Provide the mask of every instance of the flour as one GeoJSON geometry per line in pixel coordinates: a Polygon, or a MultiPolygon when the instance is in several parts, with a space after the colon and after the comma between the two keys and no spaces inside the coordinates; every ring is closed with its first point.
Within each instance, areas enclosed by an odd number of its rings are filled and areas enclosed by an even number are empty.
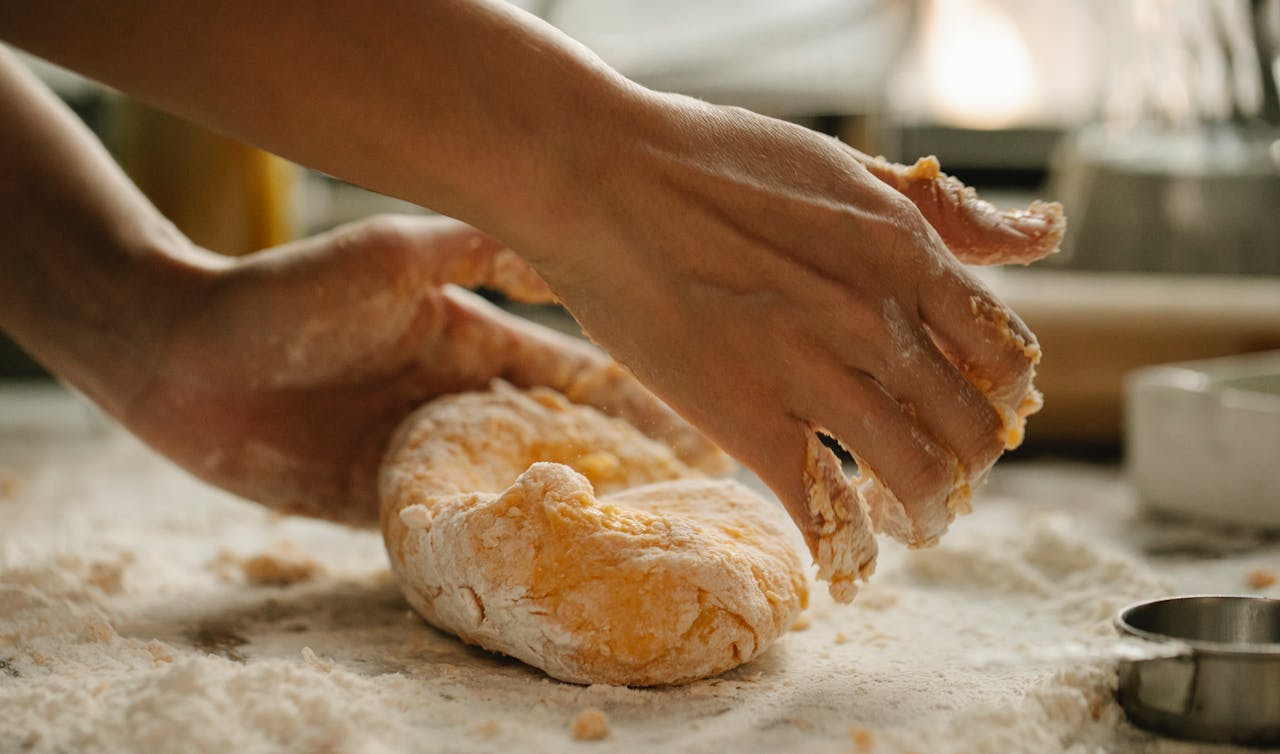
{"type": "Polygon", "coordinates": [[[18,480],[16,495],[0,500],[0,752],[352,752],[524,752],[599,751],[976,753],[1123,752],[1178,754],[1218,750],[1158,740],[1127,725],[1113,700],[1115,636],[1109,618],[1122,604],[1166,593],[1193,573],[1196,587],[1218,578],[1222,589],[1237,588],[1248,569],[1277,562],[1274,542],[1233,561],[1151,562],[1123,549],[1133,504],[1119,481],[1095,470],[1045,466],[998,468],[991,489],[934,549],[917,551],[885,546],[876,579],[851,606],[839,606],[818,590],[800,625],[760,658],[728,674],[680,688],[582,687],[555,682],[519,663],[476,650],[430,628],[410,612],[388,575],[378,535],[270,514],[194,483],[115,430],[42,437],[7,434],[0,419],[0,470],[18,480]],[[226,550],[242,560],[286,542],[325,567],[310,579],[279,587],[251,584],[235,569],[218,574],[218,554],[226,550]],[[599,710],[608,727],[604,742],[573,742],[573,722],[586,709],[599,710]]]}

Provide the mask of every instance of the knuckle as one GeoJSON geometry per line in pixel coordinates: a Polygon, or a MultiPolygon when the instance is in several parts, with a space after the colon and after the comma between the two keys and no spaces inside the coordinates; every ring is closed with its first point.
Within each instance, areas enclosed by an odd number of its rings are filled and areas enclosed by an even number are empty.
{"type": "Polygon", "coordinates": [[[959,460],[964,467],[969,470],[984,469],[994,464],[1003,451],[1002,422],[996,411],[988,407],[982,416],[976,421],[963,441],[962,446],[956,449],[959,460]]]}
{"type": "Polygon", "coordinates": [[[372,216],[364,222],[362,230],[367,242],[397,245],[403,244],[407,240],[408,232],[407,223],[403,217],[387,214],[372,216]]]}
{"type": "Polygon", "coordinates": [[[918,461],[913,465],[904,481],[915,491],[920,499],[931,499],[948,490],[953,483],[955,460],[954,456],[931,439],[921,445],[918,461]]]}

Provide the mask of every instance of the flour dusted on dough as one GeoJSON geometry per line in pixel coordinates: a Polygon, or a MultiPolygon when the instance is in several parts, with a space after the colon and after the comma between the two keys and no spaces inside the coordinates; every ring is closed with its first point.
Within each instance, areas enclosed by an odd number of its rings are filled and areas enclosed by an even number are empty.
{"type": "Polygon", "coordinates": [[[564,681],[637,685],[682,683],[720,673],[758,656],[788,629],[807,599],[806,577],[791,537],[791,525],[779,508],[733,480],[705,478],[682,463],[667,447],[649,439],[628,424],[570,402],[548,388],[524,392],[499,384],[493,391],[444,397],[424,406],[401,426],[384,462],[381,487],[383,532],[393,567],[409,603],[429,621],[469,642],[522,659],[564,681]]]}

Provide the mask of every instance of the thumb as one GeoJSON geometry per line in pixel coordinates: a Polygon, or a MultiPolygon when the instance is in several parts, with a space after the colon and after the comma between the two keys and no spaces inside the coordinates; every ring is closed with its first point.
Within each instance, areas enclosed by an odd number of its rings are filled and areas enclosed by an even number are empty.
{"type": "Polygon", "coordinates": [[[367,240],[370,235],[385,243],[402,244],[410,250],[413,263],[418,265],[425,278],[439,286],[453,284],[465,288],[485,287],[497,290],[515,300],[530,303],[550,303],[557,299],[539,274],[519,255],[496,239],[462,222],[439,216],[389,215],[369,219],[362,230],[367,240]]]}
{"type": "Polygon", "coordinates": [[[445,289],[444,296],[450,309],[451,337],[456,343],[481,340],[480,332],[467,332],[467,326],[482,328],[486,338],[501,345],[500,366],[494,374],[519,387],[547,386],[561,392],[572,402],[592,406],[606,414],[623,419],[650,437],[668,445],[684,463],[707,473],[722,474],[732,469],[732,463],[718,447],[643,386],[628,372],[596,347],[580,339],[538,325],[500,310],[466,291],[451,287],[445,289]]]}

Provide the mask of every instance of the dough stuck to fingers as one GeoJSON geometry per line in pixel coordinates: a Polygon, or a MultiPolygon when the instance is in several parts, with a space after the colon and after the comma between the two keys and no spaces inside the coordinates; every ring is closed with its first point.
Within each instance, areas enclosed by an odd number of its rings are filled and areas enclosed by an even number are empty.
{"type": "MultiPolygon", "coordinates": [[[[956,468],[950,488],[934,500],[912,500],[909,507],[859,458],[860,475],[846,480],[836,464],[834,475],[825,449],[815,436],[808,447],[806,468],[811,526],[831,525],[828,510],[841,510],[839,546],[834,535],[825,534],[809,547],[819,566],[819,578],[830,578],[832,596],[844,602],[856,595],[855,580],[866,577],[849,563],[862,560],[874,567],[875,544],[869,528],[915,548],[935,545],[955,517],[971,512],[972,493],[985,482],[994,459],[956,468]],[[820,485],[811,484],[814,477],[826,480],[820,485]],[[834,556],[841,547],[856,548],[834,556]]],[[[1060,204],[1034,201],[1027,210],[1000,211],[958,180],[941,172],[937,158],[925,156],[909,167],[849,149],[873,175],[911,200],[957,259],[968,264],[1030,263],[1057,251],[1067,224],[1060,204]]],[[[984,292],[965,293],[963,308],[940,312],[941,320],[924,322],[941,354],[979,391],[1000,418],[999,446],[1011,451],[1024,440],[1026,419],[1044,404],[1032,381],[1042,353],[1032,333],[1006,308],[984,292]]]]}
{"type": "MultiPolygon", "coordinates": [[[[935,156],[922,157],[909,167],[849,149],[872,174],[911,200],[957,259],[970,265],[1027,264],[1057,252],[1066,230],[1066,218],[1060,203],[1035,201],[1025,210],[1001,211],[978,196],[975,190],[941,171],[939,162],[935,156]]],[[[1023,439],[1026,418],[1040,409],[1043,399],[1031,383],[1041,354],[1033,335],[1007,309],[985,296],[973,295],[968,298],[971,318],[986,327],[982,337],[993,340],[997,348],[1019,352],[1026,366],[1018,375],[1001,375],[1001,382],[983,375],[973,365],[970,354],[961,353],[943,337],[938,345],[967,378],[986,395],[1002,418],[1005,449],[1015,449],[1023,439]]],[[[988,469],[974,469],[965,486],[973,487],[985,477],[988,469]]]]}
{"type": "MultiPolygon", "coordinates": [[[[971,320],[982,328],[979,336],[988,347],[1016,354],[1014,371],[993,377],[983,373],[955,345],[935,336],[935,343],[960,372],[986,399],[1001,420],[995,439],[1003,450],[1016,449],[1024,439],[1027,418],[1043,406],[1042,396],[1034,386],[1035,366],[1040,360],[1040,349],[1033,336],[1014,327],[1007,309],[985,298],[976,296],[970,299],[971,320]]],[[[861,475],[854,480],[860,497],[867,507],[875,530],[913,548],[928,547],[936,544],[956,516],[972,512],[972,495],[985,481],[996,458],[988,462],[968,467],[957,465],[949,490],[939,499],[941,505],[929,504],[913,506],[922,511],[934,510],[944,515],[946,519],[920,520],[910,515],[902,500],[870,469],[860,461],[861,475]]]]}
{"type": "Polygon", "coordinates": [[[910,166],[892,163],[881,157],[872,157],[851,149],[872,174],[910,199],[958,259],[969,264],[1028,264],[1058,251],[1067,224],[1060,203],[1035,201],[1027,209],[1003,211],[977,196],[976,192],[957,179],[942,172],[936,156],[923,157],[910,166]]]}
{"type": "Polygon", "coordinates": [[[1003,441],[1005,449],[1013,449],[1019,446],[1024,438],[1026,418],[1040,409],[1043,404],[1042,394],[1034,388],[1035,367],[1041,359],[1041,350],[1034,337],[1015,328],[1008,310],[983,296],[970,296],[970,312],[975,319],[985,324],[1008,349],[1021,355],[1026,365],[1020,374],[1007,375],[1002,385],[971,372],[965,375],[986,395],[1001,417],[1003,425],[1003,441]]]}
{"type": "Polygon", "coordinates": [[[818,578],[827,581],[830,594],[838,602],[847,603],[852,601],[858,590],[857,581],[867,581],[875,570],[878,547],[874,538],[867,509],[857,490],[845,476],[838,458],[820,440],[817,432],[811,428],[806,445],[805,492],[808,498],[808,511],[816,527],[817,537],[810,550],[818,567],[818,578]]]}
{"type": "Polygon", "coordinates": [[[791,526],[779,507],[731,480],[707,478],[684,464],[668,449],[627,424],[541,387],[522,392],[498,382],[491,391],[445,396],[426,405],[402,423],[385,457],[381,473],[382,528],[392,567],[410,604],[430,623],[470,643],[516,657],[563,681],[644,686],[683,683],[721,673],[759,655],[785,632],[807,602],[807,584],[791,526]]]}

